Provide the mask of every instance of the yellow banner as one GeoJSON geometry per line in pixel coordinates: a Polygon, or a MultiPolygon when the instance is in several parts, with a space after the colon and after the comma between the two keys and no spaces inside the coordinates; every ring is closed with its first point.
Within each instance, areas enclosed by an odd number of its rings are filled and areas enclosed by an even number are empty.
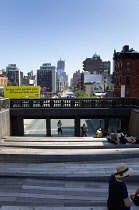
{"type": "Polygon", "coordinates": [[[40,86],[5,86],[4,89],[4,97],[7,98],[40,98],[40,86]]]}

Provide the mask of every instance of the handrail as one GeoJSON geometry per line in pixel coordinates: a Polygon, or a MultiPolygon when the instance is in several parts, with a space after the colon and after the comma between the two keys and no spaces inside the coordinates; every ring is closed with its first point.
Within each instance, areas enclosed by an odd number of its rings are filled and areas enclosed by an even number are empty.
{"type": "Polygon", "coordinates": [[[79,99],[77,98],[65,99],[59,98],[61,99],[10,99],[10,108],[39,108],[63,108],[139,108],[139,99],[137,98],[87,98],[79,99]]]}
{"type": "Polygon", "coordinates": [[[10,108],[10,99],[4,98],[0,98],[0,112],[2,109],[6,109],[10,108]]]}

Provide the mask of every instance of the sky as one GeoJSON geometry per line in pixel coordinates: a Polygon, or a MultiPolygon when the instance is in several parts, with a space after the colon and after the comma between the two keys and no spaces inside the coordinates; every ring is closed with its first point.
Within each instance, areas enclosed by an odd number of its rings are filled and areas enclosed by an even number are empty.
{"type": "MultiPolygon", "coordinates": [[[[0,0],[0,69],[5,69],[8,64],[16,64],[19,69],[23,71],[25,76],[32,69],[35,75],[37,71],[43,63],[51,63],[52,66],[57,66],[57,61],[61,59],[65,61],[65,70],[70,79],[77,70],[82,71],[83,66],[82,62],[87,58],[91,58],[95,53],[99,55],[103,61],[111,61],[111,64],[113,63],[113,55],[114,49],[118,52],[122,51],[123,46],[127,45],[137,51],[139,51],[139,0],[89,0],[0,0]]],[[[113,65],[111,65],[111,70],[113,69],[113,65]]]]}

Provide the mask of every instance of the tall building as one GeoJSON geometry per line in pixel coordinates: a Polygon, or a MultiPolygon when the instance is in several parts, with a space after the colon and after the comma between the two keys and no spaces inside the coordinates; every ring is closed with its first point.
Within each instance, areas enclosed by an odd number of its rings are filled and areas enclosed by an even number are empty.
{"type": "Polygon", "coordinates": [[[12,82],[17,82],[18,85],[21,86],[23,81],[23,71],[22,71],[16,67],[16,64],[9,64],[6,68],[6,73],[9,81],[12,82]]]}
{"type": "Polygon", "coordinates": [[[102,58],[101,60],[100,56],[95,53],[92,58],[87,58],[87,59],[83,61],[83,70],[86,71],[90,72],[92,74],[110,74],[110,61],[102,61],[102,58]]]}
{"type": "Polygon", "coordinates": [[[61,57],[60,59],[57,63],[57,85],[58,89],[56,90],[61,91],[64,87],[69,85],[68,82],[68,76],[65,71],[65,61],[61,60],[61,57]]]}
{"type": "Polygon", "coordinates": [[[56,73],[55,66],[51,66],[51,63],[44,63],[41,67],[40,65],[40,69],[37,70],[37,85],[41,87],[41,92],[42,92],[44,96],[49,95],[47,94],[51,95],[56,92],[56,73]]]}
{"type": "Polygon", "coordinates": [[[61,57],[60,59],[57,63],[57,73],[58,75],[62,75],[64,73],[65,69],[65,61],[61,60],[61,57]]]}
{"type": "Polygon", "coordinates": [[[75,86],[77,85],[79,79],[80,81],[81,79],[81,73],[79,69],[78,71],[76,71],[73,75],[72,85],[75,86]]]}
{"type": "Polygon", "coordinates": [[[119,52],[114,51],[113,57],[114,63],[114,96],[117,97],[139,97],[139,52],[138,52],[132,49],[134,48],[129,49],[129,47],[128,45],[124,45],[122,50],[123,51],[119,52]]]}

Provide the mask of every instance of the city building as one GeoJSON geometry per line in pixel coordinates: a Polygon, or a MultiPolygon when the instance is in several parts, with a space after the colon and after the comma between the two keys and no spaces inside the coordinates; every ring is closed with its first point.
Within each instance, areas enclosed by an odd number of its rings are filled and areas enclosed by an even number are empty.
{"type": "Polygon", "coordinates": [[[16,64],[9,64],[6,68],[6,73],[7,77],[10,82],[17,82],[18,85],[21,86],[23,82],[23,71],[22,71],[16,67],[16,64]]]}
{"type": "Polygon", "coordinates": [[[8,79],[5,75],[5,70],[0,70],[0,97],[3,96],[4,96],[4,86],[7,86],[8,80],[8,79]]]}
{"type": "Polygon", "coordinates": [[[81,80],[81,73],[79,69],[78,71],[76,71],[73,75],[72,85],[71,83],[72,86],[77,86],[78,81],[81,80]]]}
{"type": "Polygon", "coordinates": [[[0,70],[0,86],[7,86],[8,79],[5,75],[4,72],[6,71],[0,70]]]}
{"type": "Polygon", "coordinates": [[[114,50],[113,58],[114,62],[114,97],[139,97],[139,52],[138,52],[132,49],[134,48],[129,49],[129,47],[128,45],[124,45],[123,48],[121,52],[117,52],[114,50]]]}
{"type": "Polygon", "coordinates": [[[68,80],[68,76],[65,71],[65,61],[61,60],[61,57],[60,59],[57,63],[57,92],[61,91],[61,89],[62,91],[64,87],[68,87],[69,85],[68,80]]]}
{"type": "Polygon", "coordinates": [[[95,53],[92,58],[85,58],[87,59],[83,61],[83,70],[86,71],[90,72],[92,74],[110,74],[110,61],[102,61],[102,58],[101,60],[100,56],[95,53]]]}
{"type": "Polygon", "coordinates": [[[41,93],[42,97],[50,96],[54,94],[52,93],[56,93],[56,70],[55,66],[51,66],[51,63],[44,63],[41,67],[40,65],[40,69],[37,70],[37,85],[41,87],[41,93]]]}
{"type": "Polygon", "coordinates": [[[33,70],[32,70],[26,74],[28,75],[26,76],[24,76],[23,80],[23,84],[26,85],[36,86],[37,84],[37,76],[35,75],[33,75],[33,70]]]}
{"type": "Polygon", "coordinates": [[[64,73],[65,69],[65,61],[61,60],[61,57],[60,59],[57,63],[57,73],[58,75],[62,75],[64,73]]]}
{"type": "Polygon", "coordinates": [[[113,74],[107,74],[109,75],[103,74],[84,74],[84,89],[86,93],[90,96],[93,96],[94,91],[95,93],[95,94],[99,96],[106,95],[107,90],[108,90],[112,89],[114,84],[112,83],[114,83],[113,78],[113,74]]]}

